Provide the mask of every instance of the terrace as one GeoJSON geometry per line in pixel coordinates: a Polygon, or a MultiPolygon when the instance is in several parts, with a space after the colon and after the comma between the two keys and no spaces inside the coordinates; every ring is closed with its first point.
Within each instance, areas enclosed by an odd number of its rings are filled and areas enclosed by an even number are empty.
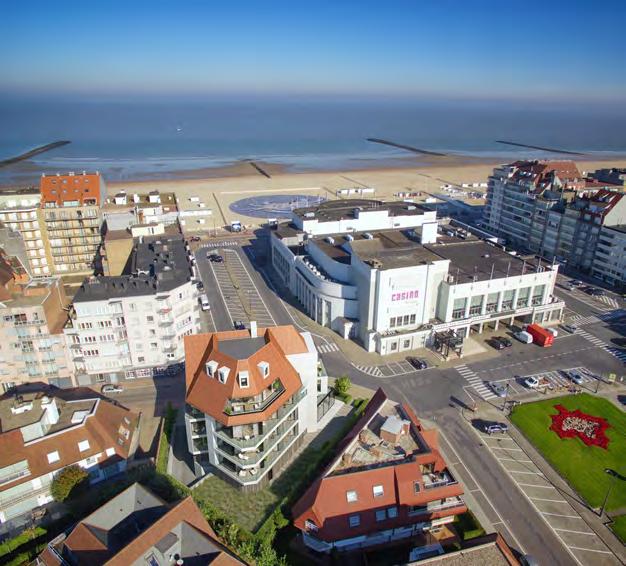
{"type": "Polygon", "coordinates": [[[224,411],[227,415],[236,414],[245,414],[261,412],[263,411],[285,392],[285,387],[279,379],[276,379],[269,388],[265,389],[262,393],[253,397],[245,397],[227,400],[224,411]]]}

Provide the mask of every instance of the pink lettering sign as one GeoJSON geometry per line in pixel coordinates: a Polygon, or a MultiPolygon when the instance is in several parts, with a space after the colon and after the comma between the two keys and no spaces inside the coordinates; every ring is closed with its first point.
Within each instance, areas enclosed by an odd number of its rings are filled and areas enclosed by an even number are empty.
{"type": "Polygon", "coordinates": [[[411,290],[407,291],[392,293],[391,298],[392,302],[409,300],[418,298],[418,290],[411,290]]]}

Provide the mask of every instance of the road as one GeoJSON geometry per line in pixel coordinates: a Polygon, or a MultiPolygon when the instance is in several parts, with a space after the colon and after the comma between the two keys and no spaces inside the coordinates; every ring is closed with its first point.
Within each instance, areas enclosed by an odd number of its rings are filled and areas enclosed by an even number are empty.
{"type": "MultiPolygon", "coordinates": [[[[626,355],[619,344],[626,331],[626,313],[622,299],[613,294],[601,300],[558,286],[556,294],[567,302],[566,316],[580,327],[575,334],[560,333],[552,347],[546,349],[513,341],[513,346],[497,353],[493,351],[461,360],[455,366],[417,371],[402,363],[356,367],[330,339],[316,332],[314,324],[309,325],[329,375],[348,374],[355,383],[372,388],[384,387],[390,398],[411,404],[420,416],[435,421],[443,432],[442,449],[490,520],[512,546],[535,556],[541,564],[612,564],[613,555],[606,550],[570,545],[554,529],[534,501],[523,492],[513,476],[504,469],[500,458],[493,457],[498,448],[489,448],[463,416],[463,409],[480,400],[488,410],[499,411],[504,401],[493,393],[489,383],[498,382],[508,385],[508,397],[524,400],[536,398],[540,394],[523,386],[524,376],[540,375],[554,388],[569,384],[561,369],[577,368],[584,376],[583,389],[593,392],[602,386],[602,378],[612,373],[623,375],[626,355]]],[[[280,297],[262,260],[263,248],[258,244],[240,240],[201,246],[196,253],[197,263],[212,309],[205,317],[207,329],[232,330],[234,320],[257,320],[261,324],[294,324],[304,330],[292,313],[294,307],[280,297]],[[208,251],[217,251],[224,259],[223,263],[211,263],[207,258],[208,251]]],[[[157,405],[180,398],[180,390],[173,379],[170,385],[156,386],[157,405]]],[[[143,394],[128,392],[130,399],[139,401],[143,394]]],[[[282,297],[288,298],[281,288],[282,297]]],[[[506,334],[502,329],[496,334],[506,334]]]]}

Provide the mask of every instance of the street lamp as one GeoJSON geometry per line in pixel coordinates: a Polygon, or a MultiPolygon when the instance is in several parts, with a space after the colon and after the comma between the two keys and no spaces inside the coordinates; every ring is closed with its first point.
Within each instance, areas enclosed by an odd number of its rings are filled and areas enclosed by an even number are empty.
{"type": "Polygon", "coordinates": [[[502,410],[505,414],[506,410],[507,402],[509,393],[510,383],[511,382],[507,382],[504,400],[502,410]]]}
{"type": "Polygon", "coordinates": [[[607,502],[616,479],[620,479],[622,481],[626,481],[626,477],[620,474],[616,471],[610,468],[605,468],[604,472],[611,476],[611,480],[608,487],[599,515],[601,518],[604,513],[607,502]]]}

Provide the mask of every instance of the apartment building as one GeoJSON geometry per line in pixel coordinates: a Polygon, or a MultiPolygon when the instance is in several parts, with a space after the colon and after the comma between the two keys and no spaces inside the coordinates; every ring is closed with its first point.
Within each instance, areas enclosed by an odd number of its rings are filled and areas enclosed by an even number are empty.
{"type": "Polygon", "coordinates": [[[611,226],[602,226],[599,236],[596,252],[594,256],[592,275],[622,290],[626,289],[626,224],[611,226]]]}
{"type": "Polygon", "coordinates": [[[380,388],[369,403],[363,415],[343,441],[333,460],[293,507],[294,525],[301,530],[305,545],[316,552],[347,551],[388,544],[399,540],[411,538],[414,545],[420,547],[428,546],[432,555],[441,550],[441,545],[456,535],[447,527],[456,516],[466,511],[467,507],[463,499],[463,487],[446,464],[439,449],[437,430],[425,428],[410,407],[391,402],[380,388]]]}
{"type": "Polygon", "coordinates": [[[44,242],[49,265],[53,272],[60,275],[93,273],[95,263],[100,245],[103,219],[101,209],[106,197],[106,187],[101,174],[84,172],[80,174],[70,173],[66,175],[42,175],[40,182],[42,227],[48,235],[44,242]]]}
{"type": "Polygon", "coordinates": [[[47,238],[43,224],[40,208],[40,191],[34,187],[25,189],[3,189],[0,195],[0,222],[4,225],[0,233],[0,246],[10,255],[19,255],[25,267],[32,277],[44,277],[52,275],[53,271],[46,250],[45,242],[47,238]]]}
{"type": "Polygon", "coordinates": [[[33,563],[38,566],[61,566],[67,564],[74,566],[136,566],[181,565],[202,566],[210,564],[225,566],[243,565],[217,539],[216,535],[190,496],[176,504],[169,505],[142,485],[135,483],[114,497],[78,523],[70,532],[55,538],[33,563]]]}
{"type": "MultiPolygon", "coordinates": [[[[452,332],[461,339],[490,327],[497,329],[500,323],[556,322],[560,319],[565,304],[554,297],[554,289],[558,267],[533,256],[521,257],[512,255],[492,243],[473,236],[464,229],[438,227],[436,217],[420,213],[418,206],[406,211],[407,203],[388,203],[358,212],[359,217],[372,211],[392,226],[400,216],[397,228],[360,230],[364,225],[354,224],[339,226],[346,231],[315,235],[300,230],[296,221],[273,230],[270,240],[271,262],[276,274],[300,302],[304,311],[317,322],[336,331],[345,339],[352,338],[361,343],[366,350],[384,355],[435,345],[442,334],[452,332]],[[389,223],[386,205],[395,213],[389,223]]],[[[345,204],[324,203],[323,216],[341,216],[341,222],[347,223],[345,204]]]]}
{"type": "Polygon", "coordinates": [[[507,244],[565,263],[574,268],[591,272],[601,227],[626,223],[626,200],[620,187],[607,182],[583,177],[573,162],[565,161],[520,161],[496,168],[489,181],[484,219],[487,229],[506,240],[507,244]]]}
{"type": "Polygon", "coordinates": [[[61,387],[72,387],[71,368],[67,358],[63,328],[67,315],[66,309],[69,302],[60,279],[51,277],[32,280],[17,258],[6,256],[0,249],[0,386],[4,392],[19,384],[35,381],[44,382],[61,387]]]}
{"type": "Polygon", "coordinates": [[[0,523],[17,520],[26,514],[29,518],[31,511],[52,501],[50,490],[53,477],[68,465],[78,465],[88,471],[90,483],[95,483],[124,471],[128,460],[133,457],[138,443],[139,416],[121,406],[94,395],[90,389],[75,389],[63,390],[37,383],[17,389],[0,397],[0,523]]]}
{"type": "Polygon", "coordinates": [[[231,331],[189,336],[185,339],[186,361],[186,424],[188,447],[194,458],[196,476],[202,476],[210,471],[220,475],[239,488],[252,491],[259,489],[275,478],[300,445],[306,432],[314,432],[325,412],[321,409],[328,394],[327,376],[318,362],[318,354],[309,332],[299,333],[292,325],[258,329],[254,321],[249,330],[231,331]]]}
{"type": "Polygon", "coordinates": [[[189,249],[181,237],[135,243],[129,264],[129,274],[86,278],[76,294],[64,332],[77,383],[81,385],[114,382],[169,373],[179,370],[185,357],[183,337],[200,331],[200,323],[197,287],[191,282],[192,272],[189,249]]]}

